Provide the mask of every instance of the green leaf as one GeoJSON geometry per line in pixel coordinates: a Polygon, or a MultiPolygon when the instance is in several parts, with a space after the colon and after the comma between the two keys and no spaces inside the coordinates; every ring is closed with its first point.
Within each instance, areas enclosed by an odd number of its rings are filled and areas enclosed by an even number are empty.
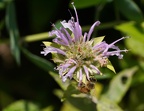
{"type": "Polygon", "coordinates": [[[43,40],[43,44],[46,46],[51,46],[51,44],[54,44],[52,42],[44,41],[43,40]]]}
{"type": "Polygon", "coordinates": [[[92,102],[91,98],[87,97],[71,97],[67,98],[66,102],[67,101],[76,108],[80,110],[81,111],[97,111],[95,106],[97,105],[93,102],[92,102]]]}
{"type": "Polygon", "coordinates": [[[39,110],[38,106],[37,106],[31,102],[23,100],[18,100],[20,101],[17,101],[11,104],[4,109],[2,110],[5,111],[39,111],[39,110]]]}
{"type": "Polygon", "coordinates": [[[99,36],[101,37],[96,37],[92,40],[94,41],[94,45],[99,43],[102,42],[105,36],[99,36]]]}
{"type": "Polygon", "coordinates": [[[50,71],[54,72],[54,65],[47,60],[33,54],[27,50],[23,48],[22,47],[22,51],[28,59],[36,65],[40,67],[41,68],[46,71],[50,71]]]}
{"type": "Polygon", "coordinates": [[[57,44],[52,42],[44,41],[43,40],[43,44],[46,46],[51,46],[56,48],[60,48],[60,45],[57,44]]]}
{"type": "Polygon", "coordinates": [[[128,23],[124,23],[122,24],[117,26],[116,29],[130,36],[130,38],[125,40],[125,42],[127,46],[130,50],[132,52],[135,54],[139,55],[143,57],[144,57],[144,52],[141,50],[144,50],[144,43],[143,45],[144,41],[144,30],[143,30],[144,28],[143,23],[139,24],[137,24],[134,22],[126,22],[128,23]]]}
{"type": "Polygon", "coordinates": [[[82,111],[76,107],[75,107],[67,101],[65,102],[64,103],[61,109],[59,110],[62,111],[82,111]]]}
{"type": "Polygon", "coordinates": [[[142,22],[144,18],[143,19],[143,15],[140,9],[137,5],[133,0],[115,0],[116,6],[117,8],[118,6],[119,11],[127,18],[130,20],[137,21],[138,22],[142,22]]]}
{"type": "Polygon", "coordinates": [[[52,53],[52,58],[54,59],[52,59],[56,64],[57,62],[57,66],[60,62],[61,63],[66,60],[64,59],[67,58],[63,55],[55,53],[52,53]]]}
{"type": "Polygon", "coordinates": [[[53,106],[49,106],[45,108],[40,111],[53,111],[54,109],[54,107],[53,106]]]}
{"type": "Polygon", "coordinates": [[[116,73],[116,72],[111,62],[109,60],[108,63],[106,67],[115,73],[116,73]]]}
{"type": "Polygon", "coordinates": [[[115,29],[116,29],[124,33],[133,38],[135,38],[143,42],[144,42],[144,37],[143,39],[144,33],[144,29],[143,31],[144,27],[143,24],[144,22],[140,23],[142,24],[136,24],[138,23],[131,21],[133,22],[127,22],[116,26],[115,29]]]}
{"type": "Polygon", "coordinates": [[[130,48],[130,51],[136,55],[143,57],[144,57],[144,51],[143,53],[144,47],[144,42],[140,41],[139,40],[134,38],[129,38],[131,39],[127,39],[126,42],[125,42],[128,48],[129,50],[130,48]]]}
{"type": "Polygon", "coordinates": [[[56,96],[60,99],[64,96],[63,95],[64,91],[60,89],[56,89],[53,91],[56,96]]]}
{"type": "Polygon", "coordinates": [[[131,67],[133,68],[126,69],[118,74],[111,80],[108,90],[105,94],[101,95],[108,99],[114,102],[115,103],[119,103],[122,99],[123,97],[126,93],[130,86],[132,81],[132,77],[134,74],[138,69],[137,67],[131,67]]]}
{"type": "Polygon", "coordinates": [[[97,106],[97,110],[100,111],[123,111],[116,103],[104,97],[102,97],[98,102],[97,106]]]}
{"type": "MultiPolygon", "coordinates": [[[[113,0],[73,0],[72,3],[73,1],[77,9],[85,8],[93,6],[102,4],[113,0]]],[[[71,7],[72,7],[71,3],[70,6],[71,7]]]]}
{"type": "Polygon", "coordinates": [[[11,51],[18,65],[20,65],[20,56],[19,41],[19,37],[20,37],[18,29],[16,20],[15,7],[13,2],[11,2],[7,4],[6,15],[6,25],[9,32],[10,38],[11,51]]]}

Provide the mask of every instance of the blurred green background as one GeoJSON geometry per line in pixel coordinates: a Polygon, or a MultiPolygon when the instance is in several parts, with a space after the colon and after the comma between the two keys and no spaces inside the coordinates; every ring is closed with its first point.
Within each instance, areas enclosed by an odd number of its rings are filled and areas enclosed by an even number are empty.
{"type": "Polygon", "coordinates": [[[144,35],[144,0],[72,0],[74,1],[66,0],[0,0],[0,110],[5,111],[81,111],[131,111],[144,111],[144,35]],[[116,44],[122,49],[128,48],[129,52],[125,54],[122,60],[120,60],[116,57],[109,57],[117,73],[116,75],[111,71],[104,69],[104,76],[97,76],[97,96],[101,102],[95,105],[92,101],[86,102],[88,98],[71,98],[71,89],[66,89],[66,85],[62,83],[58,75],[53,68],[56,66],[51,59],[51,55],[45,56],[41,55],[40,53],[43,49],[42,41],[51,41],[53,37],[49,37],[48,32],[52,30],[51,23],[55,23],[58,28],[60,26],[59,21],[64,20],[70,20],[71,14],[74,16],[74,11],[70,2],[74,2],[78,12],[79,20],[84,32],[88,32],[91,25],[97,20],[101,22],[100,26],[96,27],[92,37],[101,36],[105,36],[105,40],[108,44],[123,36],[127,36],[131,37],[116,44]],[[64,93],[65,95],[66,101],[62,102],[61,98],[64,93]],[[68,10],[72,13],[70,14],[68,10]]]}

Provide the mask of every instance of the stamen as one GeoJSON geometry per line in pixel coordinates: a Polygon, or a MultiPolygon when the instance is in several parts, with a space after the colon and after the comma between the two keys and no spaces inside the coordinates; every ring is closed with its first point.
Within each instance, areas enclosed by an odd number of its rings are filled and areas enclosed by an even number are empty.
{"type": "Polygon", "coordinates": [[[79,25],[78,15],[76,9],[74,5],[74,2],[71,3],[74,9],[76,16],[76,20],[78,23],[79,25]]]}

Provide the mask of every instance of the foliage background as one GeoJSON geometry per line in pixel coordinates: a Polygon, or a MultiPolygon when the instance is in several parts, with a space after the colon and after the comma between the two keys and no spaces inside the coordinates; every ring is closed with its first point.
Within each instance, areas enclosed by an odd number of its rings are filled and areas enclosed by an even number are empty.
{"type": "Polygon", "coordinates": [[[101,20],[101,25],[95,29],[93,36],[101,36],[105,35],[105,41],[109,43],[123,36],[130,36],[130,38],[120,42],[117,45],[122,48],[126,48],[130,51],[124,55],[123,60],[119,60],[115,57],[110,58],[111,61],[116,70],[117,74],[107,70],[106,69],[103,77],[97,77],[98,84],[96,82],[97,96],[101,102],[96,105],[91,101],[87,104],[87,97],[81,98],[70,98],[72,89],[64,90],[67,87],[61,81],[57,74],[52,68],[56,65],[51,60],[51,55],[45,56],[39,54],[43,49],[42,41],[51,41],[52,37],[48,37],[48,31],[52,30],[51,23],[56,23],[56,26],[59,27],[58,21],[63,20],[69,20],[71,15],[68,11],[68,8],[74,16],[74,12],[71,6],[72,1],[68,0],[0,0],[0,110],[7,111],[61,111],[71,110],[74,111],[86,111],[91,110],[106,111],[105,108],[109,111],[119,111],[123,110],[130,111],[144,111],[144,97],[143,93],[144,89],[144,24],[143,20],[144,8],[144,0],[73,0],[77,9],[81,26],[82,26],[84,32],[89,30],[90,26],[97,20],[101,20]],[[61,98],[63,94],[66,94],[66,101],[62,102],[61,98]],[[106,99],[101,98],[106,97],[106,99]]]}

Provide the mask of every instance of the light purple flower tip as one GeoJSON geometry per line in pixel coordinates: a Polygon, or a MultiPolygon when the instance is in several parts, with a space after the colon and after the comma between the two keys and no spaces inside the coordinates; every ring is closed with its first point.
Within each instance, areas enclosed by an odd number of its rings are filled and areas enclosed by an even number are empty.
{"type": "Polygon", "coordinates": [[[82,31],[81,27],[78,22],[74,22],[73,17],[72,19],[68,21],[68,24],[65,20],[60,23],[62,24],[64,28],[68,28],[71,32],[72,30],[72,32],[74,35],[74,41],[80,40],[79,39],[82,35],[82,31]]]}
{"type": "Polygon", "coordinates": [[[124,39],[128,37],[123,37],[113,42],[107,46],[103,53],[107,52],[109,48],[115,47],[116,48],[114,45],[115,43],[119,42],[119,41],[124,39]]]}
{"type": "Polygon", "coordinates": [[[69,66],[71,66],[71,64],[67,63],[66,64],[62,64],[55,70],[59,70],[60,77],[62,77],[64,72],[66,71],[69,66]]]}
{"type": "Polygon", "coordinates": [[[82,69],[80,67],[79,74],[79,82],[78,86],[80,86],[81,85],[83,76],[82,75],[82,69]]]}
{"type": "Polygon", "coordinates": [[[91,68],[95,70],[99,75],[100,73],[100,72],[98,68],[93,65],[90,65],[91,68]]]}
{"type": "Polygon", "coordinates": [[[69,63],[72,63],[77,64],[77,62],[75,60],[71,59],[69,59],[69,63]]]}
{"type": "Polygon", "coordinates": [[[57,48],[56,48],[49,46],[43,49],[45,50],[40,52],[42,53],[40,54],[44,54],[45,57],[48,53],[58,53],[64,55],[66,54],[64,51],[57,48]]]}
{"type": "Polygon", "coordinates": [[[89,73],[88,68],[84,65],[83,67],[86,74],[87,79],[90,81],[89,77],[89,73]]]}
{"type": "Polygon", "coordinates": [[[116,55],[116,57],[117,55],[119,59],[122,59],[123,58],[123,54],[122,56],[121,52],[127,52],[129,50],[124,49],[126,50],[119,50],[108,52],[105,53],[104,56],[108,56],[107,57],[116,55]]]}
{"type": "Polygon", "coordinates": [[[83,42],[86,42],[87,33],[86,32],[84,33],[83,42]]]}
{"type": "Polygon", "coordinates": [[[66,35],[63,33],[64,29],[62,26],[59,31],[55,26],[56,25],[52,25],[54,26],[56,30],[54,30],[50,32],[49,33],[50,36],[54,35],[58,36],[53,40],[53,42],[63,45],[68,46],[69,44],[68,38],[67,35],[66,35]]]}
{"type": "Polygon", "coordinates": [[[70,35],[66,29],[64,28],[62,28],[63,33],[65,33],[65,38],[66,36],[69,42],[70,45],[72,43],[72,39],[70,35]]]}
{"type": "Polygon", "coordinates": [[[62,77],[62,81],[65,82],[68,77],[71,79],[72,79],[74,71],[75,71],[76,67],[75,65],[74,67],[72,67],[66,75],[62,77]]]}
{"type": "Polygon", "coordinates": [[[91,27],[88,33],[87,37],[87,41],[89,41],[90,38],[93,31],[96,25],[97,27],[100,23],[100,21],[96,21],[91,27]]]}

